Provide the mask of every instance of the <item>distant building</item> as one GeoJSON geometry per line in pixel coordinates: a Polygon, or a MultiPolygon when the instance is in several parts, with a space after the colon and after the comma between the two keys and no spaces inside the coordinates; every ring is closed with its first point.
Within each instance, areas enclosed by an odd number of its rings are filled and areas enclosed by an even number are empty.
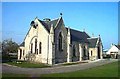
{"type": "Polygon", "coordinates": [[[107,56],[107,54],[106,54],[108,50],[107,49],[105,50],[104,48],[103,53],[103,58],[106,58],[107,56]]]}
{"type": "Polygon", "coordinates": [[[110,58],[118,58],[118,56],[120,52],[120,45],[111,44],[111,46],[109,50],[107,50],[109,51],[105,53],[108,54],[112,57],[110,58]]]}
{"type": "Polygon", "coordinates": [[[109,51],[107,49],[105,50],[103,50],[103,54],[105,54],[109,51]]]}
{"type": "Polygon", "coordinates": [[[20,46],[18,50],[18,60],[29,60],[35,62],[39,62],[43,63],[52,64],[68,62],[72,62],[88,60],[93,60],[102,59],[102,48],[103,50],[102,42],[100,36],[96,37],[90,37],[84,30],[83,32],[69,28],[65,27],[65,25],[62,16],[58,18],[53,20],[47,18],[43,20],[41,20],[37,18],[36,17],[34,21],[32,21],[30,25],[31,25],[29,30],[25,38],[23,43],[20,46]]]}

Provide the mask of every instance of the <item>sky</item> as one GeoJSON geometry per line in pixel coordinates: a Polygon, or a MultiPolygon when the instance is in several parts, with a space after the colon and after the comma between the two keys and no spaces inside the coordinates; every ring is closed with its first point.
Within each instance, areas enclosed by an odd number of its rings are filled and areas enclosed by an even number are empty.
{"type": "Polygon", "coordinates": [[[3,2],[118,2],[120,0],[0,0],[3,2]]]}
{"type": "Polygon", "coordinates": [[[66,27],[68,27],[81,31],[85,30],[86,33],[91,36],[94,34],[94,37],[98,37],[99,33],[100,34],[102,41],[104,49],[106,49],[110,48],[111,43],[117,44],[118,42],[118,3],[116,2],[46,2],[48,3],[44,2],[3,2],[2,5],[2,32],[3,38],[2,36],[3,41],[5,39],[13,38],[11,39],[15,41],[19,44],[22,43],[30,27],[30,22],[36,18],[34,17],[37,17],[42,20],[45,18],[55,19],[60,17],[60,13],[64,14],[62,16],[66,27]]]}

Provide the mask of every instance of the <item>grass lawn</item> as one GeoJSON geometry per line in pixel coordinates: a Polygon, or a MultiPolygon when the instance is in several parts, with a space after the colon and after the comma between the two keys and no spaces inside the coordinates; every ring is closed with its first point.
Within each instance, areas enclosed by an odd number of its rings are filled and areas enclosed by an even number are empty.
{"type": "Polygon", "coordinates": [[[89,69],[76,71],[72,72],[62,73],[48,74],[45,74],[41,76],[44,77],[118,77],[118,62],[113,62],[115,63],[112,63],[101,66],[89,69]]]}
{"type": "Polygon", "coordinates": [[[20,67],[25,68],[38,68],[51,67],[51,66],[46,65],[48,64],[38,63],[34,63],[22,61],[23,62],[17,62],[19,63],[15,62],[7,62],[7,64],[8,64],[20,67]]]}
{"type": "MultiPolygon", "coordinates": [[[[62,78],[67,77],[92,77],[90,78],[95,77],[112,77],[110,78],[114,77],[118,77],[118,62],[113,62],[115,63],[105,64],[105,65],[92,68],[84,70],[74,71],[74,72],[60,73],[50,74],[46,74],[38,75],[38,77],[43,77],[41,78],[46,77],[64,77],[62,78]]],[[[13,79],[13,77],[17,77],[17,79],[19,78],[22,79],[20,78],[23,77],[31,77],[31,75],[23,74],[16,74],[8,73],[4,73],[2,74],[3,78],[4,79],[9,79],[6,77],[10,77],[8,78],[10,79],[11,76],[11,79],[13,79]]],[[[27,78],[22,78],[23,79],[29,79],[27,78]]]]}
{"type": "Polygon", "coordinates": [[[23,74],[19,74],[7,73],[2,73],[2,77],[29,77],[31,75],[23,74]]]}

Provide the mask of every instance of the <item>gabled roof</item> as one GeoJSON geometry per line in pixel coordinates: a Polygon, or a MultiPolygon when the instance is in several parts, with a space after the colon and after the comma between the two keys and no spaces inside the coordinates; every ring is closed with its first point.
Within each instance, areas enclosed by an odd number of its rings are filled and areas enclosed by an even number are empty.
{"type": "Polygon", "coordinates": [[[42,24],[46,29],[49,33],[50,31],[51,26],[53,23],[53,27],[55,27],[59,19],[56,19],[49,22],[43,21],[42,21],[38,19],[41,24],[42,22],[42,24]]]}
{"type": "Polygon", "coordinates": [[[50,32],[50,24],[49,26],[46,22],[45,24],[45,21],[43,21],[39,20],[40,23],[45,27],[48,32],[50,32]]]}
{"type": "Polygon", "coordinates": [[[50,21],[50,24],[53,24],[54,28],[55,27],[59,19],[60,18],[50,21]]]}
{"type": "MultiPolygon", "coordinates": [[[[86,39],[91,37],[89,35],[88,36],[86,32],[83,32],[72,29],[70,29],[71,35],[71,41],[76,41],[82,43],[86,43],[90,42],[86,39]]],[[[49,22],[47,20],[47,22],[39,20],[40,23],[42,23],[42,25],[46,28],[49,33],[50,31],[51,25],[52,23],[54,28],[55,27],[57,23],[58,23],[58,27],[63,21],[61,20],[60,22],[59,19],[60,18],[53,20],[49,22]],[[58,22],[59,21],[59,24],[58,22]]],[[[62,18],[61,16],[60,20],[62,18]]],[[[67,27],[66,29],[68,29],[67,27]]]]}
{"type": "MultiPolygon", "coordinates": [[[[77,31],[79,30],[70,29],[71,39],[71,41],[76,41],[82,43],[87,43],[90,42],[86,39],[91,37],[85,32],[77,31]]],[[[66,28],[67,30],[69,29],[67,28],[66,28]]]]}
{"type": "Polygon", "coordinates": [[[77,41],[81,43],[88,43],[88,42],[87,38],[91,37],[89,35],[88,36],[86,32],[77,31],[77,30],[70,29],[71,33],[71,40],[73,41],[77,41]]]}
{"type": "MultiPolygon", "coordinates": [[[[38,20],[45,28],[49,33],[50,31],[51,25],[52,23],[54,27],[55,27],[59,19],[60,18],[56,19],[55,19],[51,21],[48,23],[39,19],[38,20]]],[[[30,28],[26,35],[24,39],[24,41],[29,32],[31,28],[30,26],[30,28]]],[[[22,43],[21,42],[21,44],[22,44],[22,43]]]]}
{"type": "Polygon", "coordinates": [[[96,47],[97,42],[98,38],[88,38],[89,43],[89,47],[93,48],[96,47]]]}
{"type": "Polygon", "coordinates": [[[119,50],[120,50],[120,45],[115,45],[119,50]]]}
{"type": "MultiPolygon", "coordinates": [[[[93,40],[88,39],[90,40],[86,39],[91,37],[85,32],[77,31],[79,30],[70,29],[71,39],[72,42],[75,41],[82,43],[89,43],[90,41],[91,45],[89,46],[93,47],[97,44],[94,43],[96,43],[95,39],[93,40]]],[[[38,20],[45,28],[49,33],[50,31],[51,26],[53,23],[53,26],[56,30],[56,26],[60,26],[63,22],[63,21],[62,17],[56,19],[49,21],[51,20],[48,21],[44,21],[43,19],[43,21],[39,19],[38,20]]],[[[66,26],[65,28],[68,30],[68,29],[66,26]]],[[[24,43],[23,43],[20,45],[24,45],[24,43]]]]}
{"type": "Polygon", "coordinates": [[[22,42],[20,45],[20,46],[24,46],[25,42],[22,42]]]}

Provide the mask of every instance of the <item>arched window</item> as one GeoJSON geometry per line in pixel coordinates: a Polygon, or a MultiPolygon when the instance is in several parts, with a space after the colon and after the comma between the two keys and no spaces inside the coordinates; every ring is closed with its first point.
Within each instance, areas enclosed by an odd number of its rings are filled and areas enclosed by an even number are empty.
{"type": "Polygon", "coordinates": [[[76,51],[75,50],[75,45],[73,45],[73,57],[77,56],[75,54],[76,51]]]}
{"type": "Polygon", "coordinates": [[[83,55],[85,58],[86,54],[86,50],[84,45],[83,50],[83,55]]]}
{"type": "Polygon", "coordinates": [[[59,41],[59,45],[58,43],[59,47],[59,51],[62,51],[62,35],[60,31],[59,38],[58,37],[59,41]]]}
{"type": "Polygon", "coordinates": [[[97,47],[98,53],[98,59],[100,59],[100,47],[99,46],[97,47]]]}
{"type": "Polygon", "coordinates": [[[33,43],[31,43],[31,54],[33,50],[33,43]]]}
{"type": "Polygon", "coordinates": [[[37,52],[37,39],[35,39],[35,55],[37,52]]]}
{"type": "Polygon", "coordinates": [[[22,49],[20,49],[20,60],[22,56],[22,49]]]}
{"type": "Polygon", "coordinates": [[[91,57],[93,54],[91,50],[91,52],[91,57]]]}
{"type": "Polygon", "coordinates": [[[41,54],[41,45],[42,43],[40,41],[39,46],[39,54],[41,54]]]}

